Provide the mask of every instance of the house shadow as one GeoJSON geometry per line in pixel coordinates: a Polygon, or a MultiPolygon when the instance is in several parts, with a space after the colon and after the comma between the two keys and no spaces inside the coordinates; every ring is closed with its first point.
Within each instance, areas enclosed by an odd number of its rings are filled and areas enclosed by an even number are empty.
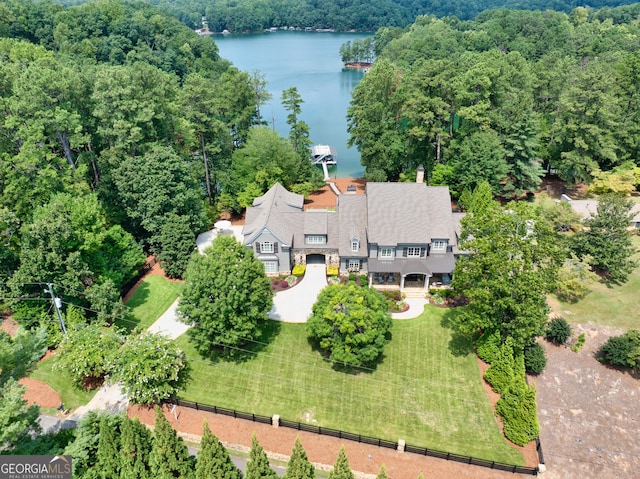
{"type": "MultiPolygon", "coordinates": [[[[207,359],[213,364],[221,362],[227,362],[237,364],[241,364],[253,359],[268,346],[273,342],[280,332],[281,328],[281,322],[272,320],[268,320],[263,327],[258,338],[254,340],[249,340],[240,345],[231,347],[209,342],[206,350],[196,347],[203,358],[207,359]]],[[[197,345],[198,339],[193,336],[193,328],[189,332],[191,340],[197,345]]]]}
{"type": "Polygon", "coordinates": [[[448,329],[451,333],[451,337],[448,346],[449,351],[455,356],[458,357],[466,356],[470,354],[474,354],[474,338],[467,333],[462,331],[460,327],[462,316],[462,310],[459,308],[448,308],[443,316],[441,320],[441,327],[448,329]]]}

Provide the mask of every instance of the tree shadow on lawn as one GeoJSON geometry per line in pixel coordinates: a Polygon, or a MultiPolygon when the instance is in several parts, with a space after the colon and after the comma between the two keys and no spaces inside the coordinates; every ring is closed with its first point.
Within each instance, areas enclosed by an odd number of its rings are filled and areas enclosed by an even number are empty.
{"type": "Polygon", "coordinates": [[[451,337],[448,346],[449,350],[454,356],[459,357],[466,356],[474,353],[474,349],[473,338],[467,334],[462,332],[459,327],[462,311],[458,308],[451,308],[446,311],[441,320],[441,326],[451,331],[451,337]]]}
{"type": "MultiPolygon", "coordinates": [[[[259,337],[240,346],[232,347],[226,347],[219,345],[212,345],[206,352],[199,350],[201,356],[206,359],[210,360],[212,364],[220,362],[231,362],[237,364],[241,364],[253,359],[262,351],[273,342],[280,332],[281,328],[281,321],[268,320],[262,329],[259,337]]],[[[191,334],[193,330],[189,330],[190,339],[198,349],[197,344],[191,334]]]]}
{"type": "MultiPolygon", "coordinates": [[[[364,366],[355,366],[333,360],[330,357],[330,351],[322,349],[319,344],[319,342],[307,336],[307,341],[313,351],[319,353],[324,363],[330,363],[333,370],[339,372],[355,376],[362,373],[369,374],[375,372],[379,364],[382,364],[385,358],[384,350],[380,353],[374,361],[364,366]]],[[[386,343],[385,348],[392,339],[392,332],[389,330],[385,336],[386,343]]]]}
{"type": "Polygon", "coordinates": [[[128,310],[125,319],[116,321],[117,326],[125,329],[130,332],[138,326],[141,320],[137,318],[130,312],[135,308],[147,302],[151,291],[151,286],[146,282],[142,281],[137,288],[135,293],[125,304],[128,310]]]}

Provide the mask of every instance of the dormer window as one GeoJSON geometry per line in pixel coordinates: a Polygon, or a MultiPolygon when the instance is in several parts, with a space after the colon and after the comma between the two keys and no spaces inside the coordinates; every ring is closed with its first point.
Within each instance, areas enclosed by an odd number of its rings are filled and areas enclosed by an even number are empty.
{"type": "Polygon", "coordinates": [[[351,240],[351,251],[353,252],[357,252],[359,249],[359,240],[355,238],[351,240]]]}
{"type": "Polygon", "coordinates": [[[442,252],[446,251],[447,246],[447,242],[444,240],[433,240],[432,243],[432,251],[435,251],[442,252]]]}

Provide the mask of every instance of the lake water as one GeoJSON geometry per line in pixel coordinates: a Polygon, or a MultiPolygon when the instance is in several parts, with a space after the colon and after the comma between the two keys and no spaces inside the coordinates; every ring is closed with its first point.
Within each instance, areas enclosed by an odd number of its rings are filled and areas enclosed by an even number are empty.
{"type": "Polygon", "coordinates": [[[282,91],[295,86],[304,101],[300,118],[310,126],[310,139],[315,144],[329,144],[337,149],[337,168],[330,169],[331,176],[354,177],[362,176],[364,169],[360,162],[360,155],[356,148],[347,148],[348,139],[346,113],[351,99],[351,91],[364,74],[361,70],[344,69],[339,54],[339,48],[343,43],[369,35],[360,33],[330,33],[277,31],[273,33],[218,35],[213,37],[219,48],[221,57],[228,59],[239,69],[248,72],[257,70],[264,74],[272,99],[261,108],[263,119],[283,136],[288,137],[289,127],[286,123],[287,112],[281,105],[282,91]]]}

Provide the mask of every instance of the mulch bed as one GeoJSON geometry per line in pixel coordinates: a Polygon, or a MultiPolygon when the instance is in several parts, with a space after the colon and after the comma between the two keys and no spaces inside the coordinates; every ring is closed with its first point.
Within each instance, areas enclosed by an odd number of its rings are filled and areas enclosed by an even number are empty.
{"type": "MultiPolygon", "coordinates": [[[[214,434],[230,448],[247,451],[251,444],[251,435],[255,432],[261,444],[270,454],[286,462],[298,435],[310,460],[316,464],[333,465],[336,459],[341,446],[345,446],[351,469],[374,476],[379,472],[380,465],[385,464],[389,479],[416,479],[421,472],[426,478],[485,479],[502,479],[520,477],[510,473],[407,453],[398,453],[397,451],[326,436],[285,428],[275,428],[269,425],[249,421],[181,407],[176,408],[177,422],[169,407],[164,407],[164,414],[176,430],[194,436],[200,436],[205,419],[214,434]]],[[[129,417],[138,417],[144,424],[153,425],[155,420],[155,412],[151,409],[132,405],[128,411],[129,417]]]]}

